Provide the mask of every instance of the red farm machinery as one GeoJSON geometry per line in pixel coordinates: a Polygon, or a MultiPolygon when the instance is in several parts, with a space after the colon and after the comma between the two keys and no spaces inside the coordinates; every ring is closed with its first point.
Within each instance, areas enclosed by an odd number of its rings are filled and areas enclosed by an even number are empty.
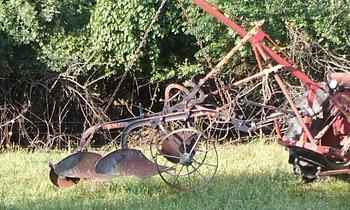
{"type": "Polygon", "coordinates": [[[80,179],[93,180],[109,180],[116,176],[136,176],[142,178],[158,174],[167,184],[180,188],[186,188],[204,180],[209,180],[216,174],[219,160],[213,137],[218,131],[228,132],[232,130],[251,134],[267,127],[275,131],[279,144],[287,148],[289,152],[289,162],[293,167],[294,173],[303,177],[307,182],[322,176],[342,174],[350,174],[350,123],[350,112],[349,108],[350,100],[350,74],[344,73],[329,73],[325,82],[315,82],[279,53],[275,52],[271,46],[275,45],[270,36],[261,29],[262,22],[255,23],[251,30],[247,31],[229,18],[215,6],[203,0],[193,0],[193,3],[225,25],[233,30],[241,37],[240,42],[229,51],[205,76],[189,85],[177,84],[169,84],[165,90],[163,111],[157,113],[141,115],[137,117],[119,120],[95,125],[89,128],[82,134],[79,147],[73,153],[56,164],[51,164],[50,178],[54,185],[61,187],[67,187],[78,183],[80,179]],[[214,90],[208,90],[205,86],[219,75],[232,56],[240,50],[246,43],[250,45],[260,72],[238,81],[229,81],[214,90]],[[278,88],[277,96],[286,100],[282,107],[255,101],[246,97],[249,91],[242,92],[239,87],[262,78],[269,79],[268,83],[273,84],[278,88]],[[120,148],[104,156],[94,152],[86,151],[96,132],[112,130],[120,131],[120,148]],[[130,149],[128,145],[130,133],[145,127],[151,128],[156,131],[150,142],[150,149],[147,155],[136,149],[130,149]],[[299,97],[294,97],[283,77],[288,76],[300,81],[305,90],[299,97]],[[261,113],[252,117],[245,113],[241,106],[251,106],[260,107],[265,113],[269,110],[263,117],[261,113]],[[220,99],[219,103],[213,103],[214,99],[220,99]]]}

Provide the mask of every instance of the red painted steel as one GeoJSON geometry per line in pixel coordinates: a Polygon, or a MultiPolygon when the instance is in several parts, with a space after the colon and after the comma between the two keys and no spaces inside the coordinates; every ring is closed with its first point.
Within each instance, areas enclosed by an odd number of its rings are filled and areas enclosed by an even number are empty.
{"type": "MultiPolygon", "coordinates": [[[[277,63],[284,66],[285,69],[291,72],[291,74],[300,80],[311,90],[309,95],[314,95],[314,91],[321,87],[318,84],[309,78],[306,74],[301,71],[297,69],[289,62],[276,53],[271,49],[262,43],[266,37],[270,39],[268,35],[260,29],[257,34],[249,39],[250,44],[251,44],[254,51],[259,68],[262,70],[262,66],[260,58],[262,58],[266,61],[269,57],[277,63]]],[[[221,11],[215,6],[211,4],[204,0],[193,0],[194,3],[200,7],[209,14],[216,18],[220,22],[231,28],[239,34],[242,38],[248,33],[244,29],[229,18],[221,11]]],[[[312,144],[315,144],[315,141],[309,130],[303,121],[302,123],[300,116],[298,119],[302,125],[307,137],[312,144]]],[[[290,101],[291,106],[295,107],[294,102],[290,101]]],[[[296,111],[296,115],[300,115],[297,113],[296,111]]]]}
{"type": "MultiPolygon", "coordinates": [[[[340,142],[346,138],[350,132],[350,122],[349,104],[350,98],[349,93],[341,93],[330,97],[330,100],[337,112],[341,112],[341,115],[334,116],[335,120],[329,128],[323,128],[328,130],[320,139],[315,140],[309,130],[310,124],[306,125],[302,117],[299,113],[291,99],[288,100],[298,118],[303,128],[303,139],[306,136],[309,142],[303,140],[297,141],[287,139],[283,139],[279,126],[276,127],[277,135],[280,140],[280,143],[288,147],[295,146],[309,150],[317,153],[331,159],[345,161],[350,161],[349,154],[344,154],[339,148],[341,147],[340,142]],[[341,103],[341,99],[347,102],[341,103]]],[[[259,28],[260,29],[255,36],[251,37],[249,40],[256,58],[259,69],[263,70],[262,60],[267,61],[270,59],[282,66],[294,76],[304,83],[308,88],[308,95],[307,99],[310,106],[316,99],[316,91],[319,89],[323,89],[320,85],[311,79],[303,72],[296,68],[293,63],[287,60],[280,55],[276,53],[270,48],[263,43],[265,39],[271,43],[274,43],[267,34],[259,28]]],[[[240,35],[240,37],[244,37],[247,33],[247,31],[224,14],[220,9],[204,0],[193,0],[193,2],[209,14],[214,17],[219,21],[232,29],[240,35]]],[[[340,84],[350,87],[350,76],[338,75],[334,74],[329,77],[335,80],[340,84]]],[[[349,174],[350,169],[345,169],[325,171],[321,172],[321,175],[349,174]]],[[[288,94],[283,86],[279,76],[275,74],[275,79],[279,80],[279,85],[284,91],[285,96],[288,98],[288,94]]]]}
{"type": "MultiPolygon", "coordinates": [[[[259,31],[256,35],[249,40],[253,48],[255,53],[259,55],[264,58],[264,54],[266,54],[276,62],[281,65],[285,66],[287,70],[291,71],[292,75],[296,77],[305,83],[308,87],[312,89],[317,89],[321,87],[318,84],[312,80],[304,73],[297,69],[289,62],[276,53],[271,49],[262,43],[266,38],[270,39],[268,35],[263,31],[259,31]]],[[[204,0],[193,0],[194,3],[200,7],[209,14],[216,18],[220,22],[231,28],[239,34],[243,38],[247,34],[246,30],[237,24],[225,15],[220,9],[204,0]]],[[[258,61],[260,61],[259,57],[256,56],[258,61]]]]}

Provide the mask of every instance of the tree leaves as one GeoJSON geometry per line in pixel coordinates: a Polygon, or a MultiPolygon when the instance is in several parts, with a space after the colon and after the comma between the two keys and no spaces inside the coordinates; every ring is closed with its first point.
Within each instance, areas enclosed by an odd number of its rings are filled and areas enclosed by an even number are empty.
{"type": "MultiPolygon", "coordinates": [[[[31,68],[35,69],[46,68],[50,70],[61,72],[66,70],[67,66],[75,62],[87,62],[102,74],[118,73],[123,72],[140,42],[147,27],[159,6],[160,1],[146,0],[115,1],[109,0],[63,0],[59,1],[51,0],[42,1],[20,0],[0,0],[0,38],[7,48],[0,48],[1,67],[12,65],[11,69],[31,68]],[[26,61],[20,61],[18,57],[27,57],[26,61]],[[19,50],[23,47],[30,50],[19,50]]],[[[170,79],[169,75],[175,76],[184,69],[183,75],[189,76],[193,65],[205,63],[203,56],[204,52],[208,52],[213,59],[214,64],[236,41],[237,35],[198,8],[190,1],[181,1],[192,23],[182,14],[182,10],[175,1],[169,1],[159,20],[152,29],[147,40],[147,45],[133,70],[140,73],[146,78],[157,77],[157,80],[170,79]],[[199,49],[195,38],[203,40],[204,49],[199,49]],[[173,74],[169,74],[164,70],[178,68],[173,74]],[[181,65],[188,65],[188,68],[182,68],[181,65]]],[[[272,0],[264,1],[242,0],[233,1],[221,0],[209,0],[215,4],[238,23],[248,28],[250,22],[262,19],[266,20],[264,28],[273,39],[279,40],[282,45],[288,45],[288,40],[286,24],[292,22],[298,27],[308,32],[313,39],[318,40],[324,46],[339,50],[343,53],[348,55],[350,47],[350,6],[344,1],[312,0],[308,1],[296,0],[272,0]]],[[[240,56],[250,56],[248,47],[240,56]]],[[[88,69],[81,72],[87,73],[88,69]]]]}

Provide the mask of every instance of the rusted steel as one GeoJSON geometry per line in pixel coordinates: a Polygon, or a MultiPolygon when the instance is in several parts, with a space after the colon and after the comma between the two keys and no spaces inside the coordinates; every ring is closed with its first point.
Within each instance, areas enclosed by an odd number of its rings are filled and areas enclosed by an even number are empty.
{"type": "Polygon", "coordinates": [[[255,27],[244,36],[237,45],[230,50],[221,60],[204,78],[200,79],[200,80],[197,86],[193,88],[193,89],[184,100],[185,101],[186,101],[192,98],[197,94],[200,89],[209,79],[213,79],[217,73],[218,74],[223,69],[224,65],[228,63],[229,59],[243,47],[245,43],[249,41],[258,31],[257,30],[261,25],[263,23],[257,23],[255,27]]]}
{"type": "Polygon", "coordinates": [[[281,69],[284,67],[281,65],[276,65],[278,66],[274,66],[267,69],[265,69],[261,71],[260,72],[253,75],[245,78],[241,80],[237,81],[232,84],[234,86],[238,86],[240,85],[251,81],[263,77],[272,73],[276,73],[281,69]]]}
{"type": "MultiPolygon", "coordinates": [[[[215,6],[203,0],[193,0],[193,2],[209,14],[237,32],[241,38],[240,42],[229,51],[198,83],[190,82],[190,85],[170,84],[165,90],[163,111],[152,114],[143,114],[137,117],[130,118],[98,124],[89,128],[83,132],[77,151],[54,165],[50,165],[50,179],[55,186],[62,187],[69,187],[74,185],[82,179],[89,180],[108,180],[117,176],[133,176],[144,178],[159,174],[164,181],[172,186],[178,184],[179,179],[198,172],[207,159],[209,150],[205,150],[204,158],[197,166],[192,165],[201,151],[196,148],[204,142],[208,148],[208,140],[204,132],[225,125],[223,129],[227,132],[233,129],[250,134],[265,127],[271,126],[275,123],[279,143],[288,148],[290,154],[289,161],[294,167],[296,173],[300,172],[303,177],[312,179],[321,175],[332,175],[342,173],[350,173],[350,111],[350,91],[340,91],[335,87],[331,91],[309,78],[306,74],[299,70],[289,61],[265,45],[265,41],[274,44],[272,40],[261,28],[262,22],[256,23],[253,29],[248,32],[229,18],[215,6]],[[241,101],[240,96],[232,96],[230,90],[251,81],[271,75],[289,104],[290,109],[277,107],[273,105],[252,101],[244,100],[244,104],[262,108],[261,118],[247,119],[242,118],[249,115],[245,113],[238,117],[234,106],[241,101]],[[246,42],[251,44],[260,72],[248,77],[230,84],[219,84],[217,89],[204,92],[203,88],[211,79],[216,79],[233,55],[239,51],[246,42]],[[86,151],[95,133],[101,131],[110,131],[115,130],[120,132],[120,148],[103,157],[96,153],[86,151]],[[156,130],[159,138],[151,142],[151,154],[152,160],[146,157],[141,151],[134,149],[129,149],[129,139],[131,132],[144,127],[149,127],[156,130]],[[306,103],[297,104],[292,98],[281,76],[283,71],[287,71],[294,77],[304,83],[307,89],[306,94],[302,101],[306,103]],[[220,105],[208,106],[204,101],[221,96],[220,105]],[[194,170],[184,174],[182,168],[191,166],[194,170]],[[281,128],[283,124],[288,124],[287,133],[283,133],[281,128]],[[277,112],[265,117],[265,109],[277,112]],[[175,182],[170,181],[165,175],[175,176],[175,182]],[[161,158],[165,160],[164,166],[158,162],[161,158]],[[326,102],[331,104],[330,108],[325,106],[326,102]],[[195,125],[202,120],[202,126],[195,125]],[[176,171],[177,166],[181,167],[180,171],[176,171]],[[323,128],[316,128],[319,124],[323,128]],[[286,122],[280,122],[286,118],[286,122]],[[176,123],[179,127],[172,125],[176,123]],[[264,65],[269,67],[264,69],[264,65]]],[[[331,73],[328,77],[340,86],[350,87],[350,74],[331,73]]],[[[216,163],[211,165],[215,176],[217,167],[216,163]]],[[[216,147],[212,150],[217,158],[216,147]]]]}
{"type": "MultiPolygon", "coordinates": [[[[289,103],[303,131],[300,138],[307,137],[310,143],[306,142],[297,146],[311,151],[317,151],[322,155],[313,158],[316,163],[318,158],[329,158],[329,161],[338,161],[338,159],[343,159],[347,162],[346,152],[336,152],[338,147],[341,147],[347,151],[348,146],[347,144],[341,145],[339,143],[344,141],[345,136],[349,136],[350,132],[349,117],[349,102],[346,94],[332,98],[329,101],[343,114],[340,116],[332,116],[333,120],[323,129],[325,130],[320,129],[322,134],[317,143],[310,131],[310,128],[313,123],[313,114],[304,118],[299,112],[282,81],[282,80],[276,73],[274,77],[282,90],[284,95],[289,103]],[[324,145],[322,144],[329,145],[330,152],[323,149],[324,145]],[[309,123],[307,126],[304,121],[309,118],[309,123]],[[344,103],[339,103],[341,97],[344,103]]],[[[309,90],[308,91],[307,103],[310,105],[315,103],[316,93],[322,91],[327,94],[327,90],[322,87],[316,82],[312,80],[304,73],[296,68],[293,64],[282,57],[266,46],[263,42],[266,37],[267,41],[271,41],[271,39],[267,34],[260,30],[257,34],[249,40],[255,55],[259,67],[262,71],[263,67],[261,57],[266,63],[270,59],[278,64],[282,65],[284,70],[291,72],[291,75],[303,82],[309,90]]],[[[246,32],[243,28],[236,24],[215,6],[210,4],[204,0],[194,0],[194,2],[209,14],[213,16],[226,25],[233,29],[242,37],[246,35],[246,32]]],[[[341,86],[349,87],[350,83],[350,75],[336,73],[328,75],[330,80],[334,80],[341,86]]],[[[304,168],[303,164],[299,165],[298,161],[296,162],[296,167],[304,168]]],[[[294,148],[291,153],[291,159],[295,158],[296,160],[300,157],[293,157],[294,148]]],[[[281,141],[285,143],[290,141],[287,137],[281,141]]],[[[308,163],[310,167],[318,168],[311,163],[308,163]]],[[[242,81],[248,81],[252,78],[247,78],[242,81]]],[[[331,167],[322,169],[325,170],[331,170],[331,167]]],[[[346,165],[342,165],[339,167],[349,167],[346,165]]],[[[292,140],[290,142],[294,142],[297,140],[292,140]]],[[[281,137],[281,133],[279,133],[280,139],[281,137]]],[[[314,170],[316,174],[318,170],[314,170]]],[[[307,174],[305,177],[309,177],[307,174]]]]}
{"type": "Polygon", "coordinates": [[[120,150],[117,150],[107,155],[100,160],[98,162],[96,166],[96,172],[99,174],[103,174],[110,177],[117,176],[135,176],[139,178],[144,178],[152,176],[158,174],[158,167],[162,170],[168,170],[167,168],[162,166],[158,166],[154,163],[147,158],[140,150],[130,149],[124,149],[120,150]]]}
{"type": "Polygon", "coordinates": [[[170,108],[175,109],[174,106],[172,106],[169,104],[171,100],[172,101],[174,96],[171,96],[171,91],[173,90],[177,90],[177,93],[174,94],[180,94],[180,92],[183,92],[184,96],[188,95],[189,94],[189,90],[185,87],[179,84],[171,84],[166,87],[164,97],[164,106],[163,110],[168,112],[171,111],[170,108]]]}
{"type": "Polygon", "coordinates": [[[185,149],[190,147],[193,142],[194,139],[195,141],[196,136],[195,134],[183,131],[184,132],[179,132],[174,135],[171,135],[163,139],[161,143],[160,154],[164,154],[165,158],[174,163],[179,163],[181,154],[186,153],[184,152],[189,152],[185,149]]]}
{"type": "Polygon", "coordinates": [[[159,167],[163,170],[169,170],[162,166],[158,166],[148,159],[141,151],[133,149],[121,149],[110,153],[103,157],[97,153],[87,152],[78,152],[71,155],[62,160],[58,163],[54,165],[50,164],[51,171],[50,172],[50,179],[54,185],[63,188],[72,186],[77,183],[81,179],[99,181],[107,181],[116,176],[135,176],[141,178],[152,176],[158,173],[159,167]]]}
{"type": "MultiPolygon", "coordinates": [[[[309,78],[306,74],[299,70],[294,67],[292,63],[283,58],[268,47],[263,44],[264,39],[267,38],[268,41],[272,39],[268,35],[259,28],[255,36],[249,38],[249,41],[255,51],[267,61],[267,56],[271,58],[276,62],[281,65],[285,67],[285,69],[291,72],[293,76],[299,79],[312,89],[317,89],[321,87],[318,84],[309,78]]],[[[211,4],[204,0],[193,0],[194,4],[200,7],[209,14],[216,18],[220,22],[231,28],[236,32],[243,38],[248,34],[242,27],[238,25],[228,17],[215,6],[211,4]]],[[[260,60],[257,56],[257,60],[260,61],[260,60]]]]}
{"type": "Polygon", "coordinates": [[[133,130],[140,127],[145,126],[156,126],[162,123],[165,123],[175,121],[184,121],[188,119],[196,118],[200,117],[204,117],[218,113],[215,111],[217,110],[203,109],[195,109],[193,110],[187,110],[189,111],[171,113],[166,115],[160,116],[151,117],[146,119],[142,119],[131,122],[128,126],[124,128],[121,139],[122,148],[126,149],[128,144],[128,134],[133,130]]]}
{"type": "Polygon", "coordinates": [[[59,177],[76,178],[86,179],[103,180],[107,178],[100,174],[96,174],[95,166],[96,164],[102,157],[100,154],[91,152],[78,152],[73,154],[72,154],[62,160],[56,164],[51,166],[51,167],[54,171],[59,177]]]}
{"type": "Polygon", "coordinates": [[[54,165],[54,164],[49,163],[50,169],[50,179],[52,183],[56,186],[60,188],[65,188],[70,187],[78,183],[82,179],[95,179],[102,178],[96,175],[95,170],[95,164],[102,156],[96,153],[86,152],[79,152],[71,155],[62,160],[58,163],[54,165]]]}
{"type": "Polygon", "coordinates": [[[316,142],[309,129],[305,124],[303,118],[300,114],[289,93],[282,80],[278,74],[274,74],[274,77],[276,81],[279,85],[290,106],[297,118],[299,123],[302,127],[308,139],[312,145],[316,147],[316,142]]]}
{"type": "Polygon", "coordinates": [[[80,180],[80,178],[76,178],[60,177],[57,175],[53,168],[50,168],[49,176],[50,180],[56,187],[61,188],[68,188],[73,186],[77,184],[80,180]]]}

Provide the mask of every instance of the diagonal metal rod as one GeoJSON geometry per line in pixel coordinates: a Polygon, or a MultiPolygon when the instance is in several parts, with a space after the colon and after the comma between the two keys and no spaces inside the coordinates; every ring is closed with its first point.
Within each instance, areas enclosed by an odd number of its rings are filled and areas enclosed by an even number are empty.
{"type": "Polygon", "coordinates": [[[247,42],[253,37],[256,35],[259,29],[262,25],[262,22],[260,22],[256,24],[254,28],[249,31],[240,41],[237,45],[230,50],[214,68],[202,79],[200,79],[199,83],[193,89],[186,97],[184,100],[185,102],[188,101],[195,96],[204,84],[210,79],[211,79],[221,71],[223,70],[224,65],[226,65],[232,56],[240,50],[246,42],[247,42]]]}
{"type": "Polygon", "coordinates": [[[274,77],[276,81],[280,87],[283,93],[291,107],[296,116],[299,123],[302,127],[306,135],[310,142],[313,146],[317,146],[315,140],[307,126],[305,124],[301,116],[290,95],[288,91],[281,78],[278,74],[274,74],[274,77]]]}
{"type": "Polygon", "coordinates": [[[275,73],[279,71],[279,70],[283,68],[283,65],[278,65],[265,69],[261,71],[260,72],[253,75],[245,78],[241,80],[237,81],[232,84],[232,86],[237,86],[246,83],[255,79],[257,79],[265,76],[270,74],[271,73],[275,73]]]}

